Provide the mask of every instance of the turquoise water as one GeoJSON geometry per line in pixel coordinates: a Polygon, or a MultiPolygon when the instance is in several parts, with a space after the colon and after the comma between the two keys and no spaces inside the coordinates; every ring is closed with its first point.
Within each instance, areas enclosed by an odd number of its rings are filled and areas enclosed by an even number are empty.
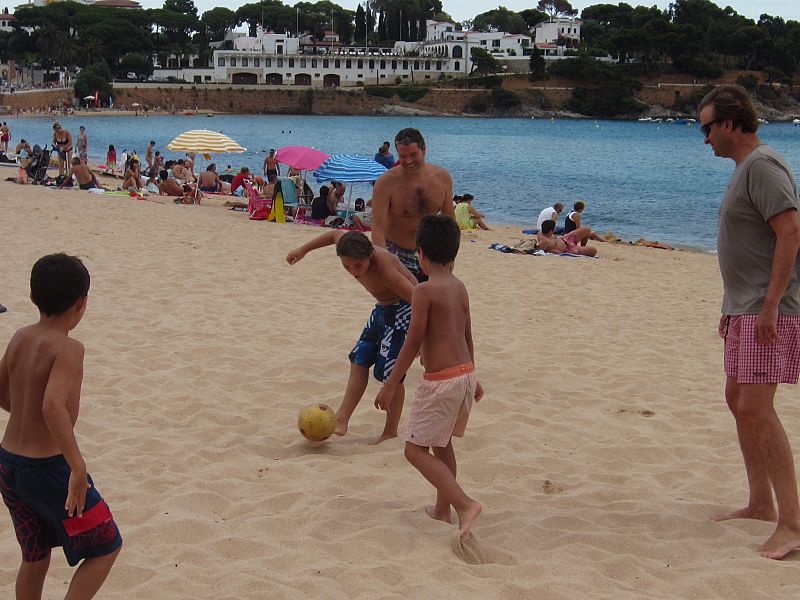
{"type": "MultiPolygon", "coordinates": [[[[624,239],[644,238],[712,250],[715,245],[719,204],[734,162],[716,158],[694,125],[584,120],[287,116],[139,116],[62,117],[59,121],[76,136],[80,124],[86,125],[93,161],[104,162],[108,145],[114,143],[118,152],[131,147],[142,153],[151,138],[168,158],[181,156],[165,149],[168,142],[185,130],[203,128],[221,131],[249,149],[245,155],[214,156],[217,165],[248,165],[260,174],[265,151],[287,145],[309,145],[330,153],[354,153],[373,156],[382,140],[391,140],[399,129],[411,126],[421,130],[428,145],[427,160],[450,169],[456,193],[474,193],[476,207],[487,215],[490,222],[531,226],[543,208],[559,201],[569,208],[577,198],[589,203],[583,221],[600,231],[612,231],[624,239]]],[[[800,174],[800,128],[787,124],[768,124],[760,130],[761,138],[783,153],[796,172],[800,174]]],[[[50,143],[52,118],[11,118],[12,146],[23,136],[32,143],[50,143]]],[[[369,195],[367,188],[355,188],[358,195],[369,195]]]]}

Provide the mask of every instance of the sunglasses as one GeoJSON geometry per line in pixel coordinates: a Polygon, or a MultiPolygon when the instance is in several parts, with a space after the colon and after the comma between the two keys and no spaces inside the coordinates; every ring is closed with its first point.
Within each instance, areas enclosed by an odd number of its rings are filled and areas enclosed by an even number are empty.
{"type": "Polygon", "coordinates": [[[700,126],[700,131],[704,138],[709,136],[710,131],[712,125],[726,121],[723,119],[719,119],[719,118],[700,126]]]}

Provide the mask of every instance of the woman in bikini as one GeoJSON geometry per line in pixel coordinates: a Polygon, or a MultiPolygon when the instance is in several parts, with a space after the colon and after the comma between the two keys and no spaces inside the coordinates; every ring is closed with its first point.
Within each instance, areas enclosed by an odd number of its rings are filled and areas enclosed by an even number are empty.
{"type": "Polygon", "coordinates": [[[59,175],[66,175],[68,167],[71,163],[73,144],[71,133],[67,130],[62,128],[59,122],[53,123],[53,135],[52,144],[57,152],[59,165],[59,175]]]}

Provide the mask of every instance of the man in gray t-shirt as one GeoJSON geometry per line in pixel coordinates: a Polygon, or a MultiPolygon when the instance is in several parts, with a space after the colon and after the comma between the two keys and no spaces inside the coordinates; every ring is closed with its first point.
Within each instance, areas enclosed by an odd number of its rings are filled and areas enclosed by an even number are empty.
{"type": "Polygon", "coordinates": [[[792,452],[788,439],[774,408],[774,397],[778,383],[797,384],[800,374],[800,221],[796,180],[789,165],[775,150],[761,143],[757,135],[758,120],[748,93],[740,86],[722,85],[712,90],[699,104],[699,124],[705,143],[711,145],[716,156],[734,159],[736,166],[720,208],[718,255],[724,290],[719,332],[725,341],[726,402],[735,419],[750,490],[749,502],[744,508],[718,515],[715,520],[747,518],[778,522],[775,531],[759,550],[762,556],[779,559],[800,548],[800,503],[792,452]],[[774,489],[778,511],[771,495],[774,489]]]}

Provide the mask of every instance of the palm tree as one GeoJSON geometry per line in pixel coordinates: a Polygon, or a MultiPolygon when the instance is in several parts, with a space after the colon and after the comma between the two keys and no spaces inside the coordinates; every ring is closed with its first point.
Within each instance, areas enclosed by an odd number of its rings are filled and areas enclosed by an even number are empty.
{"type": "Polygon", "coordinates": [[[103,60],[105,49],[100,41],[94,37],[89,37],[83,41],[81,49],[83,57],[83,66],[87,66],[94,64],[103,60]]]}

